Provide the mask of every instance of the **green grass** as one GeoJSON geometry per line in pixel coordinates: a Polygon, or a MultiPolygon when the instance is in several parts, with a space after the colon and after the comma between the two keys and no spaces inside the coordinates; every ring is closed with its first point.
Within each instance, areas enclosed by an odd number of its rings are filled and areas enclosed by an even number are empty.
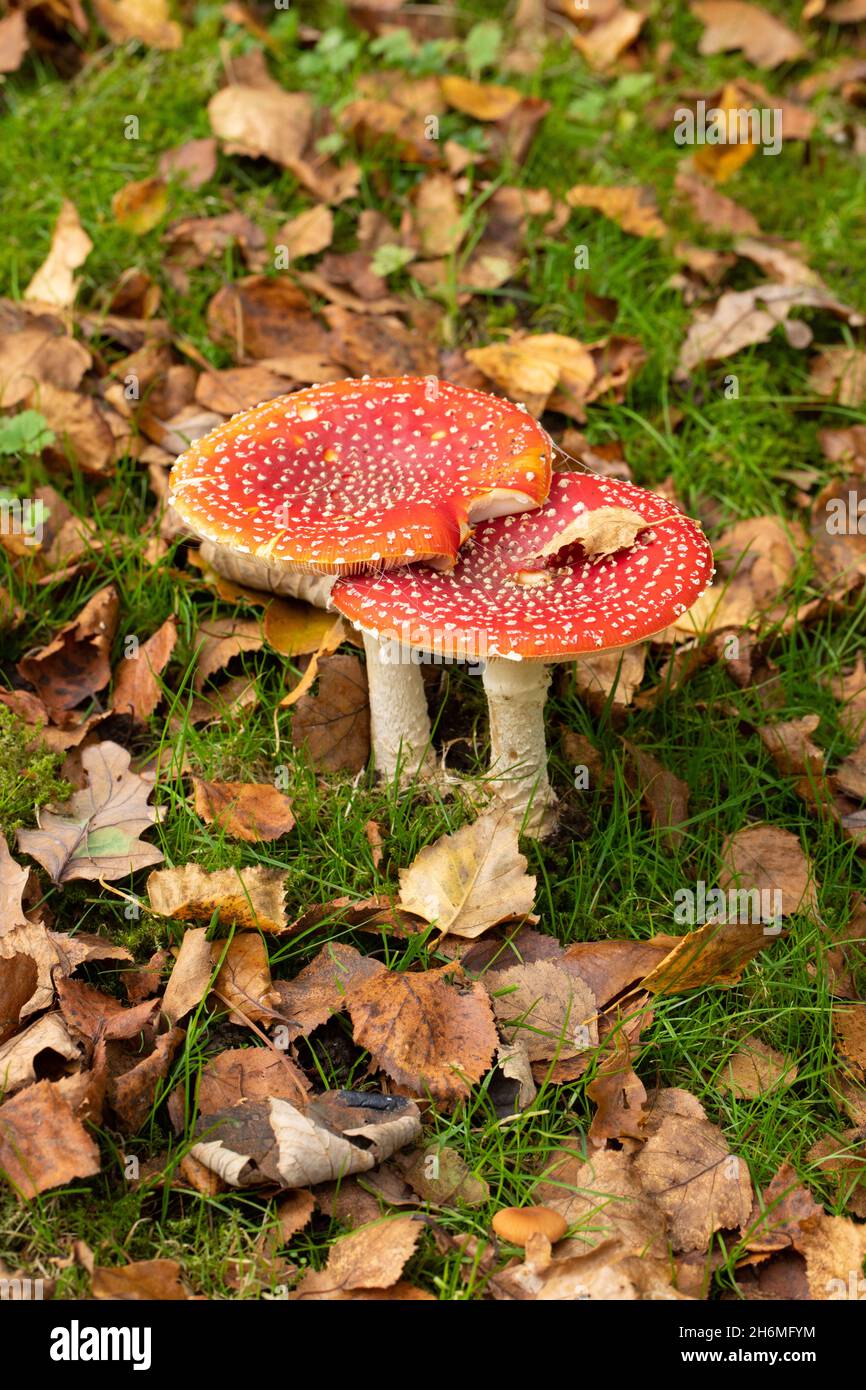
{"type": "MultiPolygon", "coordinates": [[[[787,1158],[833,1210],[834,1192],[805,1156],[816,1137],[845,1127],[832,1099],[833,1050],[823,928],[844,924],[863,866],[835,827],[810,817],[750,726],[762,718],[756,692],[735,688],[718,663],[649,710],[596,718],[567,687],[548,706],[553,777],[566,802],[563,827],[550,843],[527,845],[542,928],[566,944],[599,936],[641,938],[671,929],[674,892],[693,879],[716,881],[724,838],[754,819],[767,820],[800,836],[816,866],[820,920],[798,919],[733,988],[660,999],[643,1038],[638,1069],[645,1084],[682,1085],[697,1095],[761,1187],[787,1158]],[[648,826],[625,776],[622,736],[646,747],[691,786],[690,818],[678,844],[648,826]],[[798,1081],[757,1101],[736,1101],[716,1083],[739,1039],[757,1035],[798,1061],[798,1081]],[[611,789],[575,793],[558,734],[563,726],[591,736],[612,775],[611,789]]],[[[144,639],[173,613],[181,636],[166,678],[170,698],[146,730],[131,737],[122,721],[104,730],[144,757],[169,741],[201,775],[263,781],[288,764],[297,825],[288,840],[269,846],[232,843],[194,816],[182,780],[160,780],[156,799],[167,811],[157,835],[169,866],[194,860],[206,869],[258,863],[286,869],[289,918],[313,903],[388,891],[419,849],[471,817],[467,806],[379,787],[369,770],[359,780],[316,774],[291,747],[291,713],[278,704],[296,669],[267,648],[232,664],[255,679],[259,704],[239,718],[196,729],[188,721],[194,636],[202,619],[231,612],[186,564],[182,546],[152,566],[144,556],[154,509],[145,471],[128,459],[109,483],[49,474],[39,462],[0,461],[0,483],[28,489],[51,480],[73,508],[126,540],[69,583],[40,588],[26,568],[0,575],[28,616],[4,641],[4,675],[26,650],[45,642],[108,582],[121,592],[122,614],[113,661],[130,633],[144,639]],[[364,828],[370,819],[381,826],[386,855],[376,870],[364,828]]],[[[639,484],[658,485],[669,475],[687,507],[712,498],[728,521],[768,512],[795,515],[794,489],[784,474],[807,465],[823,480],[834,476],[817,443],[818,428],[866,420],[862,412],[812,404],[806,386],[809,354],[790,349],[781,336],[678,384],[671,377],[691,312],[667,281],[679,266],[667,245],[635,240],[594,214],[576,212],[558,238],[536,237],[520,282],[477,300],[451,323],[458,343],[496,338],[516,323],[593,340],[601,329],[585,320],[583,289],[617,300],[615,331],[640,337],[650,356],[623,403],[591,406],[587,431],[593,442],[620,438],[639,484]],[[573,247],[591,245],[590,270],[574,272],[573,247]],[[730,371],[739,377],[739,400],[726,400],[721,386],[730,371]]],[[[161,150],[208,131],[206,103],[220,81],[218,10],[204,6],[180,53],[95,49],[71,83],[36,64],[4,83],[0,119],[0,288],[16,298],[45,256],[61,199],[73,199],[95,246],[83,272],[82,301],[99,306],[115,277],[132,264],[150,271],[163,287],[162,313],[217,366],[227,361],[207,338],[204,310],[217,287],[246,273],[235,257],[193,273],[190,294],[177,295],[163,275],[163,227],[136,239],[113,223],[110,198],[126,181],[151,175],[161,150]],[[141,119],[141,140],[125,141],[121,122],[131,112],[141,119]]],[[[212,1296],[253,1297],[282,1280],[264,1267],[260,1252],[275,1221],[272,1204],[252,1194],[210,1198],[124,1177],[125,1155],[179,1162],[190,1136],[172,1137],[163,1101],[175,1084],[193,1084],[204,1061],[227,1046],[256,1044],[250,1033],[203,1014],[193,1022],[148,1122],[133,1140],[105,1132],[102,1175],[22,1206],[6,1193],[0,1200],[0,1259],[33,1275],[50,1275],[74,1238],[86,1239],[102,1264],[160,1256],[179,1258],[194,1289],[212,1296]],[[246,1262],[239,1284],[231,1279],[233,1262],[246,1262]]],[[[673,203],[673,178],[681,150],[646,114],[671,109],[690,86],[710,93],[745,68],[738,54],[704,60],[696,54],[700,29],[684,6],[666,0],[655,7],[648,32],[674,42],[678,77],[643,89],[592,75],[564,44],[553,46],[541,71],[515,81],[553,106],[526,166],[504,176],[560,194],[573,182],[651,183],[677,235],[724,248],[728,241],[699,230],[673,203]]],[[[803,146],[790,142],[777,159],[753,158],[725,190],[755,212],[767,233],[802,241],[805,257],[841,298],[863,308],[865,163],[818,132],[806,163],[803,146]]],[[[592,1115],[584,1081],[542,1088],[531,1109],[503,1126],[482,1084],[456,1113],[426,1116],[428,1137],[453,1146],[490,1186],[489,1207],[449,1209],[439,1218],[450,1232],[485,1238],[496,1207],[528,1201],[555,1144],[584,1136],[592,1115]]],[[[779,718],[821,713],[818,741],[834,762],[849,750],[823,682],[864,648],[862,604],[778,637],[774,651],[785,699],[779,718]]],[[[310,202],[291,176],[269,164],[220,155],[218,174],[199,194],[172,186],[171,219],[242,208],[272,236],[283,220],[310,202]]],[[[80,884],[47,893],[58,928],[102,932],[146,958],[156,945],[177,944],[182,929],[148,916],[129,920],[123,898],[80,884]]],[[[486,727],[479,681],[460,669],[446,669],[435,694],[443,737],[465,737],[457,755],[469,776],[484,770],[486,727]]],[[[341,71],[304,57],[279,21],[271,69],[286,87],[305,86],[325,105],[346,99],[353,78],[377,64],[360,42],[341,71]]],[[[425,1234],[406,1275],[444,1299],[482,1298],[486,1274],[425,1234]]],[[[301,1062],[321,1085],[365,1084],[366,1061],[340,1018],[298,1048],[301,1062]]],[[[336,249],[350,249],[358,210],[377,206],[395,223],[418,171],[386,161],[384,184],[367,156],[360,198],[338,211],[336,249]]],[[[377,951],[395,970],[408,963],[404,943],[353,934],[337,922],[269,946],[274,974],[292,976],[329,937],[377,951]]],[[[296,1264],[319,1266],[340,1227],[321,1214],[282,1254],[296,1264]]],[[[8,829],[36,812],[25,771],[9,762],[0,795],[8,829]]],[[[813,58],[827,67],[846,51],[837,30],[828,30],[813,58]]],[[[61,1295],[84,1294],[89,1284],[81,1269],[63,1267],[57,1277],[61,1295]]],[[[334,5],[317,7],[316,22],[358,37],[334,5]]],[[[84,976],[112,993],[120,989],[118,971],[90,965],[84,976]]],[[[501,5],[461,6],[461,33],[501,5]]],[[[812,317],[817,342],[839,340],[839,325],[812,317]]],[[[729,283],[743,287],[759,277],[740,264],[729,283]]],[[[243,31],[227,29],[234,52],[252,46],[243,31]]],[[[446,129],[466,137],[472,122],[449,116],[446,129]]],[[[825,97],[815,110],[838,116],[835,97],[825,97]]],[[[802,579],[790,605],[811,593],[802,579]]]]}

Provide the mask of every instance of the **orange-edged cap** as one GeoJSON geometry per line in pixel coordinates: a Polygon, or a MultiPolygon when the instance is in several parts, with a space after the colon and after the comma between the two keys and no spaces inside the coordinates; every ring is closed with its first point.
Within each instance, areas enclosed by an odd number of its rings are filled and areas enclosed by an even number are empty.
{"type": "Polygon", "coordinates": [[[626,646],[658,632],[689,608],[713,579],[713,553],[699,525],[662,497],[628,483],[593,475],[557,473],[547,502],[536,511],[493,519],[479,525],[449,574],[419,566],[394,573],[338,579],[331,596],[334,606],[361,629],[412,647],[465,659],[505,658],[554,662],[583,654],[626,646]],[[609,518],[625,515],[631,526],[629,542],[611,553],[591,555],[574,533],[592,529],[582,524],[592,513],[609,518]]]}
{"type": "Polygon", "coordinates": [[[351,379],[320,385],[268,401],[227,421],[180,455],[171,472],[170,500],[184,521],[202,537],[282,568],[332,574],[387,569],[419,561],[450,568],[472,525],[486,518],[519,512],[543,503],[550,489],[552,446],[548,435],[523,408],[500,398],[427,377],[351,379]]]}

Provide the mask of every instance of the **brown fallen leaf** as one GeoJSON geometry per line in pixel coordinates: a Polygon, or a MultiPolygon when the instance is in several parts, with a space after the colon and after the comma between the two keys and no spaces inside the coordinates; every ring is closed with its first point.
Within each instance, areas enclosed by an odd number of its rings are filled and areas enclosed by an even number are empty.
{"type": "Polygon", "coordinates": [[[55,1080],[64,1071],[78,1070],[82,1054],[59,1012],[52,1012],[41,1017],[0,1046],[0,1093],[7,1096],[39,1079],[40,1075],[47,1075],[42,1069],[47,1063],[48,1073],[55,1080]]]}
{"type": "Polygon", "coordinates": [[[779,19],[762,7],[740,0],[691,0],[690,10],[706,26],[698,47],[702,56],[739,49],[751,63],[761,67],[774,68],[783,63],[795,61],[806,55],[806,49],[797,35],[779,19]]]}
{"type": "Polygon", "coordinates": [[[453,74],[440,79],[441,92],[449,106],[480,121],[489,122],[500,121],[509,116],[517,109],[523,99],[521,92],[513,88],[476,82],[453,74]]]}
{"type": "Polygon", "coordinates": [[[793,347],[805,347],[811,340],[811,330],[799,320],[793,321],[788,318],[792,310],[799,307],[814,308],[832,313],[859,327],[863,317],[839,302],[818,287],[807,285],[782,285],[769,282],[743,291],[726,291],[711,310],[699,309],[689,329],[681,351],[678,372],[682,378],[702,362],[723,360],[750,345],[765,342],[779,325],[783,326],[793,347]]]}
{"type": "Polygon", "coordinates": [[[370,1092],[333,1091],[320,1094],[301,1106],[276,1097],[268,1101],[244,1100],[224,1110],[201,1117],[198,1123],[199,1140],[190,1149],[192,1156],[234,1188],[277,1184],[280,1188],[306,1188],[317,1183],[345,1179],[353,1173],[369,1171],[401,1148],[417,1141],[422,1131],[417,1105],[403,1097],[370,1092]]]}
{"type": "Polygon", "coordinates": [[[195,811],[206,823],[215,825],[230,837],[250,842],[277,839],[288,833],[296,824],[288,797],[271,784],[207,781],[193,776],[195,811]]]}
{"type": "Polygon", "coordinates": [[[198,651],[194,681],[194,688],[200,692],[211,676],[223,668],[235,657],[245,652],[259,650],[264,643],[259,621],[234,618],[216,618],[204,623],[196,632],[195,645],[198,651]]]}
{"type": "Polygon", "coordinates": [[[721,1130],[708,1120],[701,1104],[684,1090],[670,1089],[653,1093],[645,1123],[646,1143],[634,1161],[634,1168],[643,1186],[667,1216],[674,1250],[705,1250],[717,1230],[739,1230],[748,1220],[752,1205],[752,1187],[745,1161],[731,1154],[721,1130]]]}
{"type": "Polygon", "coordinates": [[[633,1301],[673,1299],[684,1297],[671,1286],[671,1263],[632,1255],[615,1239],[607,1240],[588,1252],[578,1241],[560,1241],[553,1250],[546,1236],[538,1232],[527,1241],[524,1263],[510,1267],[491,1278],[489,1287],[495,1298],[547,1301],[633,1301]]]}
{"type": "MultiPolygon", "coordinates": [[[[152,1259],[111,1267],[94,1266],[92,1273],[92,1298],[126,1301],[150,1300],[171,1301],[184,1300],[190,1297],[182,1281],[182,1267],[176,1261],[168,1259],[152,1259]]],[[[97,0],[98,5],[106,0],[97,0]]]]}
{"type": "Polygon", "coordinates": [[[481,983],[468,984],[451,965],[418,973],[379,972],[351,985],[347,1000],[355,1042],[370,1051],[373,1063],[397,1082],[422,1096],[431,1095],[437,1100],[451,1104],[469,1094],[469,1086],[480,1079],[491,1064],[498,1042],[490,1001],[481,983]]]}
{"type": "Polygon", "coordinates": [[[663,1259],[667,1254],[666,1216],[653,1197],[645,1191],[634,1167],[633,1156],[623,1149],[603,1148],[586,1155],[582,1147],[572,1142],[554,1153],[553,1161],[545,1168],[541,1181],[534,1191],[534,1199],[562,1213],[573,1230],[575,1239],[591,1249],[615,1238],[631,1254],[663,1259]]]}
{"type": "Polygon", "coordinates": [[[0,975],[0,1045],[18,1030],[23,1010],[36,991],[39,977],[36,961],[24,952],[1,957],[4,963],[0,975]]]}
{"type": "Polygon", "coordinates": [[[38,829],[18,831],[18,846],[37,860],[58,885],[79,879],[116,879],[163,860],[162,850],[139,839],[165,813],[147,804],[155,782],[154,774],[137,774],[130,770],[130,754],[116,744],[107,741],[85,749],[80,759],[87,782],[83,789],[74,793],[67,805],[56,812],[43,809],[37,813],[38,829]]]}
{"type": "Polygon", "coordinates": [[[637,186],[619,187],[581,184],[570,188],[564,198],[571,208],[589,208],[598,211],[615,222],[625,232],[641,237],[659,238],[665,235],[667,228],[659,215],[654,197],[650,191],[637,186]]]}
{"type": "Polygon", "coordinates": [[[305,694],[295,703],[292,724],[292,740],[295,747],[305,749],[314,767],[327,771],[357,771],[366,764],[370,750],[370,720],[365,671],[357,656],[346,654],[322,656],[318,664],[318,692],[305,694]]]}
{"type": "Polygon", "coordinates": [[[839,1005],[833,1011],[833,1026],[837,1050],[844,1059],[858,1081],[866,1083],[866,1004],[856,1003],[851,1005],[839,1005]]]}
{"type": "Polygon", "coordinates": [[[290,388],[290,380],[264,365],[204,371],[196,381],[196,401],[208,410],[230,415],[250,408],[265,401],[284,394],[290,388]]]}
{"type": "Polygon", "coordinates": [[[153,714],[163,697],[163,689],[159,679],[168,664],[177,641],[177,621],[172,617],[166,620],[154,634],[127,656],[116,670],[111,703],[112,710],[121,714],[131,714],[135,722],[143,722],[153,714]]]}
{"type": "Polygon", "coordinates": [[[371,361],[375,361],[378,370],[388,375],[431,375],[438,371],[438,357],[435,341],[431,341],[430,335],[405,325],[396,315],[375,315],[351,313],[345,308],[332,304],[323,313],[333,331],[332,356],[354,375],[362,376],[371,361]]]}
{"type": "Polygon", "coordinates": [[[0,401],[4,410],[18,404],[32,394],[35,385],[44,382],[65,389],[76,389],[91,363],[91,354],[84,345],[65,332],[61,320],[51,315],[31,315],[19,306],[0,300],[0,401]]]}
{"type": "Polygon", "coordinates": [[[615,707],[624,708],[631,704],[643,680],[648,647],[646,643],[639,643],[620,650],[605,652],[576,659],[573,666],[575,683],[578,691],[595,708],[605,707],[609,702],[615,707]]]}
{"type": "Polygon", "coordinates": [[[722,849],[723,870],[719,878],[719,886],[723,892],[732,889],[742,892],[772,894],[773,912],[783,916],[790,916],[800,912],[815,914],[818,910],[815,882],[811,864],[801,847],[798,836],[777,826],[757,824],[745,828],[728,837],[722,849]]]}
{"type": "Polygon", "coordinates": [[[78,283],[73,272],[83,264],[94,244],[82,227],[74,203],[64,200],[54,228],[49,254],[24,291],[24,300],[52,305],[61,308],[71,308],[77,293],[78,283]]]}
{"type": "Polygon", "coordinates": [[[97,592],[88,602],[76,619],[66,624],[48,645],[18,662],[18,671],[34,688],[49,709],[70,710],[103,688],[110,679],[109,653],[117,626],[119,610],[119,595],[112,585],[97,592]]]}
{"type": "Polygon", "coordinates": [[[441,1205],[453,1205],[459,1202],[471,1206],[485,1205],[490,1195],[489,1184],[473,1172],[456,1149],[432,1142],[426,1147],[398,1154],[393,1161],[395,1167],[423,1201],[441,1205]]]}
{"type": "Polygon", "coordinates": [[[811,738],[820,724],[820,715],[808,715],[797,719],[759,726],[758,734],[782,774],[786,776],[813,778],[819,780],[824,774],[825,753],[813,743],[811,738]]]}
{"type": "Polygon", "coordinates": [[[657,759],[634,743],[624,739],[623,744],[633,764],[642,802],[648,813],[652,825],[667,835],[668,843],[675,845],[681,842],[684,834],[683,826],[688,817],[689,786],[663,766],[657,759]]]}
{"type": "Polygon", "coordinates": [[[290,657],[313,654],[322,650],[323,645],[334,645],[338,631],[341,637],[344,631],[339,618],[335,618],[333,611],[327,612],[309,603],[280,597],[269,601],[264,612],[263,628],[265,639],[271,647],[282,655],[290,657]]]}
{"type": "Polygon", "coordinates": [[[754,1037],[750,1037],[741,1043],[723,1064],[715,1078],[715,1086],[741,1099],[752,1099],[757,1098],[778,1087],[792,1085],[797,1077],[798,1066],[776,1049],[754,1037]]]}
{"type": "Polygon", "coordinates": [[[638,36],[647,16],[627,7],[622,7],[613,11],[608,18],[603,18],[591,28],[585,36],[578,30],[572,36],[572,41],[591,68],[603,72],[610,68],[632,44],[638,36]]]}
{"type": "Polygon", "coordinates": [[[4,17],[0,22],[0,73],[10,73],[18,70],[29,47],[29,40],[27,32],[25,12],[17,9],[4,17]]]}
{"type": "Polygon", "coordinates": [[[756,237],[761,235],[760,227],[753,214],[716,189],[693,172],[685,163],[680,163],[675,178],[675,188],[687,201],[695,219],[713,232],[726,232],[736,235],[756,237]]]}
{"type": "Polygon", "coordinates": [[[230,350],[238,363],[251,359],[275,359],[286,353],[301,353],[328,361],[331,345],[328,332],[313,315],[306,295],[287,275],[254,275],[222,287],[208,305],[207,322],[209,335],[215,343],[230,350]]]}
{"type": "Polygon", "coordinates": [[[311,133],[313,103],[308,93],[287,93],[274,84],[267,87],[254,87],[241,84],[230,84],[214,95],[208,104],[208,115],[214,134],[224,143],[226,154],[238,154],[253,158],[265,157],[287,168],[301,157],[311,133]]]}
{"type": "Polygon", "coordinates": [[[866,399],[866,354],[860,348],[841,346],[822,347],[819,355],[813,359],[810,365],[809,385],[817,394],[835,399],[841,405],[859,407],[866,399]]]}
{"type": "Polygon", "coordinates": [[[375,960],[362,955],[354,948],[338,941],[331,941],[292,981],[278,980],[273,984],[279,1001],[275,1006],[283,1019],[288,1041],[307,1035],[347,1006],[349,993],[356,983],[384,973],[385,967],[375,960]]]}
{"type": "Polygon", "coordinates": [[[192,863],[172,869],[153,872],[147,879],[147,891],[151,907],[156,914],[175,919],[210,922],[217,911],[222,925],[279,933],[287,929],[287,921],[284,903],[285,871],[257,866],[206,872],[197,864],[192,863]]]}
{"type": "Polygon", "coordinates": [[[458,249],[465,233],[459,200],[452,179],[445,173],[435,172],[428,174],[415,188],[413,198],[413,222],[420,244],[420,255],[427,257],[449,256],[458,249]]]}
{"type": "Polygon", "coordinates": [[[134,1038],[139,1034],[154,1028],[160,1004],[154,999],[146,1000],[131,1008],[125,1007],[117,998],[106,994],[82,981],[60,976],[56,982],[58,1000],[63,1017],[73,1034],[92,1045],[101,1038],[110,1040],[134,1038]]]}
{"type": "Polygon", "coordinates": [[[854,1128],[840,1135],[825,1133],[808,1151],[808,1158],[824,1173],[828,1174],[836,1190],[837,1198],[851,1214],[861,1219],[866,1218],[866,1145],[862,1128],[854,1128]]]}
{"type": "MultiPolygon", "coordinates": [[[[115,439],[104,406],[100,407],[94,398],[71,391],[62,390],[47,383],[43,383],[36,386],[27,400],[27,406],[40,412],[55,435],[55,442],[46,451],[46,458],[61,467],[76,466],[87,474],[100,475],[112,472],[116,453],[115,439]]],[[[101,544],[94,534],[94,550],[101,544]]]]}
{"type": "Polygon", "coordinates": [[[194,1094],[188,1094],[182,1084],[177,1086],[169,1099],[169,1115],[176,1132],[181,1133],[188,1126],[190,1109],[195,1101],[200,1115],[206,1116],[224,1111],[244,1100],[265,1100],[276,1097],[295,1103],[304,1103],[311,1086],[299,1066],[285,1053],[276,1049],[255,1046],[226,1050],[209,1059],[202,1068],[194,1094]]]}
{"type": "Polygon", "coordinates": [[[778,934],[758,920],[725,922],[709,921],[682,936],[660,935],[652,937],[647,945],[668,948],[667,954],[640,980],[640,988],[655,994],[668,994],[709,985],[726,987],[738,981],[746,964],[762,950],[771,945],[778,934]]]}
{"type": "Polygon", "coordinates": [[[29,869],[21,866],[11,856],[5,838],[0,833],[0,936],[15,928],[27,925],[22,899],[29,877],[29,869]]]}
{"type": "Polygon", "coordinates": [[[499,922],[528,915],[534,904],[536,878],[526,873],[527,859],[519,852],[517,827],[510,816],[494,813],[482,816],[455,832],[422,849],[409,867],[400,870],[399,906],[435,924],[439,931],[463,938],[475,938],[499,922]]]}
{"type": "Polygon", "coordinates": [[[211,982],[215,969],[205,927],[186,930],[163,997],[161,1009],[170,1023],[175,1024],[201,1003],[211,982]]]}
{"type": "Polygon", "coordinates": [[[123,44],[135,38],[148,46],[161,50],[175,50],[181,47],[183,36],[182,28],[171,17],[167,0],[94,0],[94,8],[98,19],[114,44],[123,44]]]}
{"type": "Polygon", "coordinates": [[[530,1061],[573,1058],[598,1042],[597,1009],[595,997],[585,983],[550,960],[540,960],[490,972],[485,978],[499,1027],[507,1045],[523,1043],[530,1061]]]}
{"type": "Polygon", "coordinates": [[[287,246],[290,263],[297,259],[316,254],[326,249],[331,244],[334,228],[332,212],[326,204],[320,203],[310,208],[306,209],[281,227],[277,234],[277,244],[287,246]]]}
{"type": "Polygon", "coordinates": [[[79,1178],[90,1177],[100,1171],[99,1149],[54,1083],[44,1080],[30,1086],[0,1105],[0,1174],[20,1197],[26,1199],[79,1178]]]}
{"type": "Polygon", "coordinates": [[[164,218],[168,209],[168,189],[164,179],[157,177],[152,177],[131,182],[119,189],[113,196],[111,202],[112,213],[119,226],[137,236],[142,236],[153,230],[164,218]]]}
{"type": "Polygon", "coordinates": [[[361,1227],[339,1239],[332,1245],[327,1263],[322,1271],[309,1271],[291,1295],[293,1299],[331,1299],[343,1297],[355,1290],[382,1290],[392,1288],[400,1278],[404,1266],[413,1253],[423,1230],[423,1224],[410,1215],[398,1215],[361,1227]]]}
{"type": "Polygon", "coordinates": [[[233,937],[226,948],[226,943],[220,940],[211,943],[211,958],[214,965],[222,961],[214,986],[215,995],[232,1010],[228,1022],[246,1027],[251,1023],[273,1022],[275,1018],[274,1006],[279,1002],[279,997],[272,985],[267,949],[260,933],[242,932],[233,937]]]}
{"type": "MultiPolygon", "coordinates": [[[[760,147],[758,141],[740,138],[743,133],[739,127],[737,114],[742,108],[742,94],[735,83],[727,83],[714,104],[714,109],[724,113],[724,122],[721,127],[728,137],[726,141],[714,144],[708,142],[695,148],[692,154],[692,164],[699,173],[708,176],[717,184],[726,182],[755,155],[760,147]]],[[[746,133],[752,134],[748,128],[746,133]]]]}
{"type": "Polygon", "coordinates": [[[164,151],[160,156],[158,168],[159,176],[166,180],[174,177],[186,183],[190,189],[197,190],[213,178],[217,167],[217,140],[212,137],[191,139],[176,147],[164,151]]]}

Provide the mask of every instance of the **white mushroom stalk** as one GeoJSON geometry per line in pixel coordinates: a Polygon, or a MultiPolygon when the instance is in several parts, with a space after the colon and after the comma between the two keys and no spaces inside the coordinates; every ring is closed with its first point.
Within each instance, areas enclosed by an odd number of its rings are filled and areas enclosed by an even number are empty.
{"type": "Polygon", "coordinates": [[[397,776],[403,785],[420,775],[424,780],[433,774],[436,765],[432,750],[432,732],[421,669],[410,648],[396,641],[381,641],[366,631],[363,635],[369,695],[372,745],[375,764],[380,776],[392,783],[397,776]]]}
{"type": "Polygon", "coordinates": [[[488,707],[490,747],[490,779],[498,799],[513,812],[518,823],[525,822],[525,833],[539,835],[551,824],[551,812],[556,800],[548,778],[544,712],[551,675],[549,668],[542,663],[492,658],[485,665],[482,677],[488,707]]]}

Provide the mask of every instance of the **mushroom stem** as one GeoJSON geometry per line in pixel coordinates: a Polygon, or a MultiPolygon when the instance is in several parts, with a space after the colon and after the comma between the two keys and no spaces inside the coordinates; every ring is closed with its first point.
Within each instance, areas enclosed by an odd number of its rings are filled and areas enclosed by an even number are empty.
{"type": "Polygon", "coordinates": [[[289,570],[279,570],[254,556],[236,552],[229,547],[205,540],[201,542],[200,551],[202,559],[220,574],[234,582],[277,595],[297,598],[324,609],[329,609],[331,591],[335,582],[335,576],[289,570]]]}
{"type": "Polygon", "coordinates": [[[421,670],[410,649],[396,640],[381,641],[370,633],[362,632],[366,655],[371,721],[371,740],[376,768],[383,778],[392,781],[399,771],[402,780],[410,780],[419,770],[428,771],[432,765],[431,742],[432,734],[421,670]]]}
{"type": "Polygon", "coordinates": [[[547,833],[552,826],[551,812],[555,798],[548,779],[544,708],[551,675],[544,662],[491,659],[486,662],[483,674],[483,683],[488,703],[491,751],[490,774],[494,781],[497,798],[511,809],[519,823],[524,822],[524,832],[537,837],[547,833]]]}

